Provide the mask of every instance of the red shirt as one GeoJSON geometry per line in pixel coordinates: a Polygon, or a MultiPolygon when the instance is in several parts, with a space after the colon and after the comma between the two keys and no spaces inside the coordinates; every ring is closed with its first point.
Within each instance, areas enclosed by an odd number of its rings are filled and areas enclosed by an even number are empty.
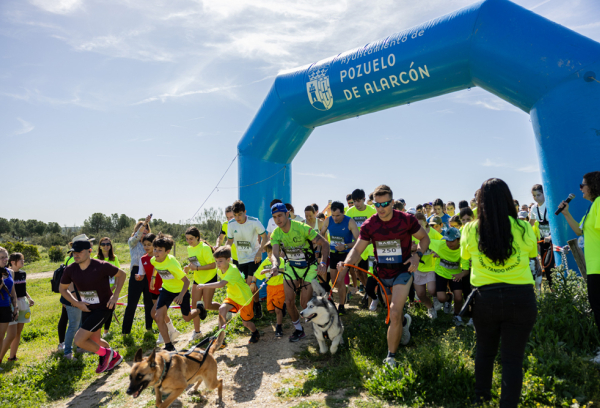
{"type": "Polygon", "coordinates": [[[86,302],[89,310],[102,309],[108,309],[107,304],[113,294],[110,288],[109,277],[113,277],[118,273],[119,269],[111,264],[101,260],[91,259],[88,267],[82,271],[78,263],[73,263],[66,267],[61,279],[61,284],[70,284],[72,281],[79,292],[81,301],[86,302]]]}
{"type": "Polygon", "coordinates": [[[154,270],[154,268],[150,261],[151,257],[147,254],[146,254],[141,257],[142,266],[144,269],[146,278],[147,278],[149,286],[149,292],[155,294],[159,294],[159,291],[162,286],[162,278],[158,273],[155,279],[155,290],[150,289],[152,275],[154,270]]]}
{"type": "Polygon", "coordinates": [[[411,257],[411,239],[412,235],[418,232],[421,227],[416,218],[411,214],[393,210],[392,218],[386,222],[382,221],[377,214],[372,216],[362,224],[359,235],[360,239],[373,243],[375,255],[378,263],[378,267],[379,277],[385,279],[393,278],[403,271],[408,271],[409,265],[402,265],[411,257]]]}

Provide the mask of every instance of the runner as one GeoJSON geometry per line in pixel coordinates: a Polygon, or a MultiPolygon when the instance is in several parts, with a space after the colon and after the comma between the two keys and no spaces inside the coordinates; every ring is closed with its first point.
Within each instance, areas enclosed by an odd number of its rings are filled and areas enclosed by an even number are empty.
{"type": "Polygon", "coordinates": [[[314,204],[312,205],[306,206],[304,211],[305,215],[305,224],[315,230],[319,230],[322,228],[322,224],[321,226],[318,219],[317,220],[317,215],[318,211],[314,209],[314,204]]]}
{"type": "MultiPolygon", "coordinates": [[[[120,264],[118,258],[114,253],[112,242],[109,237],[103,237],[100,241],[98,248],[98,253],[94,256],[94,260],[95,259],[103,260],[109,263],[118,268],[120,268],[120,264]]],[[[112,320],[114,310],[111,308],[109,317],[106,321],[104,325],[104,330],[102,336],[106,337],[108,334],[112,320]]],[[[111,286],[111,290],[114,290],[115,281],[114,277],[110,277],[109,280],[111,286]]]]}
{"type": "MultiPolygon", "coordinates": [[[[286,310],[285,301],[284,280],[284,276],[282,272],[285,272],[284,266],[285,264],[284,260],[280,256],[280,274],[277,276],[269,278],[267,282],[267,310],[271,313],[276,313],[276,324],[275,337],[283,337],[283,329],[282,325],[286,310]]],[[[255,274],[255,278],[252,285],[256,286],[256,280],[264,280],[271,271],[272,265],[271,258],[273,248],[269,241],[265,246],[268,256],[261,264],[255,274]]]]}
{"type": "Polygon", "coordinates": [[[432,202],[428,202],[423,204],[424,211],[427,217],[429,217],[433,215],[433,209],[432,202]]]}
{"type": "Polygon", "coordinates": [[[446,203],[446,213],[447,213],[449,217],[452,217],[458,214],[455,213],[456,208],[455,203],[452,201],[450,201],[446,203]]]}
{"type": "MultiPolygon", "coordinates": [[[[222,225],[219,237],[217,239],[215,247],[212,249],[216,250],[219,247],[223,245],[227,239],[228,227],[229,222],[234,221],[234,216],[232,206],[227,206],[225,210],[225,215],[227,219],[222,225]]],[[[238,263],[237,249],[235,244],[231,245],[231,251],[232,261],[237,267],[238,263]]]]}
{"type": "Polygon", "coordinates": [[[552,288],[552,271],[555,267],[555,262],[550,227],[547,210],[545,203],[545,198],[542,185],[537,184],[532,187],[531,192],[536,203],[532,208],[529,214],[530,219],[538,222],[538,226],[541,240],[545,241],[542,243],[538,243],[538,252],[540,256],[544,272],[550,288],[552,288]]]}
{"type": "Polygon", "coordinates": [[[352,195],[351,193],[346,195],[346,199],[348,207],[347,206],[344,210],[344,214],[345,213],[351,208],[354,206],[354,200],[352,199],[352,195]]]}
{"type": "MultiPolygon", "coordinates": [[[[346,259],[345,263],[354,264],[359,260],[369,243],[373,242],[379,277],[391,295],[390,314],[390,323],[387,336],[388,348],[388,355],[383,362],[391,366],[396,366],[395,357],[399,344],[406,345],[410,340],[410,331],[411,317],[407,314],[402,317],[403,310],[413,278],[413,272],[417,271],[418,265],[423,255],[428,249],[430,240],[427,234],[413,215],[393,210],[393,192],[387,185],[379,185],[374,192],[374,204],[376,208],[377,215],[370,218],[362,224],[358,240],[346,259]],[[419,240],[417,251],[411,254],[411,235],[419,240]]],[[[338,269],[348,268],[339,263],[338,269]]]]}
{"type": "MultiPolygon", "coordinates": [[[[431,250],[429,248],[423,255],[422,259],[418,266],[418,270],[414,272],[414,283],[416,294],[421,301],[427,308],[429,317],[433,319],[437,318],[437,311],[441,309],[441,305],[437,299],[436,294],[436,276],[435,271],[436,261],[431,250]],[[427,291],[431,297],[430,300],[427,291]]],[[[415,217],[430,239],[430,241],[440,240],[444,237],[438,232],[427,224],[425,215],[421,213],[417,213],[415,217]]],[[[413,242],[417,243],[417,239],[413,237],[413,242]]]]}
{"type": "MultiPolygon", "coordinates": [[[[272,232],[277,228],[277,225],[272,217],[270,217],[267,226],[268,240],[270,240],[272,232]]],[[[277,199],[273,199],[270,204],[270,209],[274,205],[278,203],[283,203],[281,200],[277,199]]]]}
{"type": "Polygon", "coordinates": [[[441,217],[435,216],[433,216],[428,218],[428,224],[435,230],[439,233],[441,234],[443,233],[444,225],[442,221],[441,217]]]}
{"type": "Polygon", "coordinates": [[[444,226],[444,228],[449,228],[449,224],[450,216],[443,211],[444,204],[442,200],[438,198],[434,201],[433,206],[433,213],[428,219],[430,222],[431,218],[436,217],[436,216],[440,218],[444,226]]]}
{"type": "MultiPolygon", "coordinates": [[[[235,219],[229,222],[227,237],[229,246],[235,243],[238,251],[238,268],[245,278],[248,285],[251,283],[253,276],[262,260],[262,253],[265,251],[264,246],[268,240],[266,231],[263,225],[257,218],[247,216],[245,205],[240,199],[234,202],[232,207],[235,219]]],[[[253,308],[257,319],[262,318],[262,308],[260,302],[255,302],[253,308]]]]}
{"type": "MultiPolygon", "coordinates": [[[[337,265],[345,260],[350,249],[354,246],[355,242],[358,238],[359,231],[356,222],[350,217],[343,213],[344,207],[342,203],[338,201],[334,201],[331,206],[332,213],[331,217],[327,218],[320,233],[324,237],[328,231],[331,239],[329,256],[330,274],[330,278],[335,284],[338,289],[339,300],[338,313],[345,316],[346,288],[344,281],[345,274],[337,270],[337,265]]],[[[369,268],[367,264],[365,269],[369,268]]],[[[353,206],[350,211],[355,208],[353,206]]]]}
{"type": "MultiPolygon", "coordinates": [[[[354,206],[347,211],[346,214],[355,221],[359,231],[363,223],[368,219],[377,213],[374,207],[366,205],[365,200],[365,192],[361,189],[355,189],[352,193],[352,197],[354,206]]],[[[361,271],[353,268],[350,272],[352,276],[354,272],[359,280],[360,280],[362,289],[367,286],[367,275],[361,271]]],[[[368,256],[366,252],[362,252],[360,262],[356,265],[364,270],[368,270],[368,256]]],[[[366,308],[369,296],[366,293],[362,300],[362,307],[366,308]]]]}
{"type": "Polygon", "coordinates": [[[95,373],[100,373],[112,369],[124,360],[119,353],[111,348],[108,342],[101,338],[101,328],[110,315],[110,310],[114,308],[126,278],[125,272],[107,262],[91,258],[91,244],[86,235],[82,234],[74,238],[72,248],[74,263],[66,267],[61,278],[60,289],[61,295],[73,305],[82,311],[81,326],[75,336],[75,345],[99,356],[99,363],[95,373]],[[68,288],[72,282],[78,290],[81,301],[75,298],[68,288]],[[109,277],[115,277],[114,293],[110,288],[109,277]]]}
{"type": "Polygon", "coordinates": [[[284,287],[287,309],[295,329],[294,333],[289,338],[291,342],[297,342],[306,336],[299,319],[299,313],[295,303],[296,294],[300,291],[300,303],[303,310],[312,296],[311,281],[317,278],[317,272],[325,281],[327,270],[327,265],[326,261],[329,257],[329,244],[325,238],[307,225],[289,219],[289,213],[283,203],[277,203],[271,207],[272,216],[278,227],[271,233],[271,244],[274,250],[271,257],[272,267],[272,276],[277,276],[279,272],[281,254],[285,257],[287,262],[285,266],[284,279],[284,287]],[[314,247],[319,245],[322,247],[323,260],[318,266],[314,251],[314,247]]]}
{"type": "MultiPolygon", "coordinates": [[[[4,248],[0,246],[0,339],[4,339],[5,334],[7,331],[10,323],[19,317],[19,307],[12,274],[12,270],[5,267],[8,263],[9,257],[8,251],[4,248]]],[[[1,367],[0,371],[4,371],[1,367]]],[[[1,358],[0,363],[2,363],[1,358]]]]}

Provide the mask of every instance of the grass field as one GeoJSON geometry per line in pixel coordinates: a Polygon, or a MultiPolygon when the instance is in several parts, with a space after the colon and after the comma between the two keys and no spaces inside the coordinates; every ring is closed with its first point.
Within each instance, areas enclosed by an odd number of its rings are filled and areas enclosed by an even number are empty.
{"type": "MultiPolygon", "coordinates": [[[[319,355],[316,344],[310,345],[299,355],[302,365],[295,376],[278,389],[271,390],[280,398],[282,406],[291,398],[323,393],[330,396],[321,401],[302,402],[298,407],[347,407],[347,400],[358,395],[368,395],[371,400],[363,406],[429,406],[460,407],[469,406],[474,391],[474,373],[475,333],[471,327],[453,327],[451,316],[441,313],[434,322],[427,317],[425,309],[417,305],[407,309],[413,319],[411,328],[412,338],[408,346],[402,347],[397,355],[399,366],[396,370],[385,369],[381,363],[387,352],[386,338],[385,309],[376,314],[354,308],[344,319],[346,344],[334,355],[319,355]],[[345,390],[343,398],[338,395],[338,390],[345,390]]],[[[547,291],[538,301],[539,314],[526,351],[524,384],[521,406],[555,406],[588,407],[600,404],[600,369],[588,360],[600,345],[600,336],[593,320],[581,281],[570,277],[553,293],[547,291]]],[[[37,304],[32,308],[32,323],[26,325],[17,362],[3,363],[4,374],[0,374],[0,407],[37,407],[65,398],[100,378],[94,373],[97,362],[97,356],[85,354],[74,364],[53,353],[58,343],[56,328],[60,312],[59,296],[50,291],[49,278],[28,282],[28,291],[37,304]]],[[[114,321],[108,341],[130,361],[140,346],[147,350],[154,346],[157,333],[145,333],[141,309],[137,315],[131,336],[120,336],[120,325],[114,321]]],[[[236,318],[228,331],[228,338],[249,335],[236,318]]],[[[498,404],[501,368],[498,360],[494,375],[494,404],[498,404]]],[[[190,330],[191,324],[185,323],[175,311],[171,316],[176,327],[183,331],[190,330]]],[[[259,328],[270,327],[274,316],[266,315],[256,323],[259,328]]],[[[112,406],[118,406],[119,398],[124,398],[122,392],[111,401],[112,406]]],[[[220,289],[215,297],[220,301],[224,294],[220,289]]],[[[119,307],[117,314],[121,318],[125,308],[119,307]]],[[[289,317],[283,321],[289,329],[289,317]]],[[[127,282],[122,294],[127,293],[127,282]]],[[[351,301],[356,306],[356,297],[351,301]]],[[[209,318],[216,313],[209,312],[209,318]]]]}

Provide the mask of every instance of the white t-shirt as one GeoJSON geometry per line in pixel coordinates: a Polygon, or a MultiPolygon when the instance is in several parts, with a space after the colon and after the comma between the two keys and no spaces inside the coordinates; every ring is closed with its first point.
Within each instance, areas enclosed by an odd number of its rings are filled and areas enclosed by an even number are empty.
{"type": "Polygon", "coordinates": [[[268,234],[270,234],[274,231],[277,226],[273,218],[274,217],[270,217],[268,223],[267,230],[268,234]]]}
{"type": "Polygon", "coordinates": [[[228,239],[233,239],[236,246],[238,257],[238,262],[241,264],[253,262],[256,255],[259,249],[258,240],[258,236],[265,233],[265,229],[260,221],[254,217],[247,216],[245,223],[240,224],[233,218],[228,224],[228,231],[227,233],[228,239]]]}
{"type": "MultiPolygon", "coordinates": [[[[541,223],[549,219],[548,218],[545,202],[542,205],[534,204],[531,209],[529,216],[531,220],[536,220],[541,223]]],[[[541,237],[544,238],[551,235],[550,229],[549,225],[540,225],[539,228],[541,237]]]]}

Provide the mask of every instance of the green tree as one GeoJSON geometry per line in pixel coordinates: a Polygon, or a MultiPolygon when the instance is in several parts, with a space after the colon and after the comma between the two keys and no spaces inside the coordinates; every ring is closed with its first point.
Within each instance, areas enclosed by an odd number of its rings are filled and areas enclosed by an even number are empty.
{"type": "Polygon", "coordinates": [[[47,224],[46,233],[51,234],[60,234],[62,229],[61,228],[59,224],[55,222],[51,222],[47,224]]]}
{"type": "Polygon", "coordinates": [[[112,228],[111,221],[110,217],[108,217],[101,213],[93,213],[88,219],[84,221],[83,229],[87,232],[97,234],[102,230],[106,231],[110,231],[112,228]]]}
{"type": "Polygon", "coordinates": [[[26,232],[26,227],[24,221],[17,219],[12,219],[9,221],[10,225],[10,233],[12,237],[21,240],[26,236],[27,230],[26,232]]]}
{"type": "Polygon", "coordinates": [[[25,224],[26,236],[31,237],[37,235],[43,235],[45,231],[46,227],[45,223],[37,220],[31,219],[26,221],[25,220],[25,224]]]}
{"type": "Polygon", "coordinates": [[[3,218],[0,218],[0,234],[2,234],[9,233],[11,229],[10,224],[10,223],[7,219],[3,218]]]}

